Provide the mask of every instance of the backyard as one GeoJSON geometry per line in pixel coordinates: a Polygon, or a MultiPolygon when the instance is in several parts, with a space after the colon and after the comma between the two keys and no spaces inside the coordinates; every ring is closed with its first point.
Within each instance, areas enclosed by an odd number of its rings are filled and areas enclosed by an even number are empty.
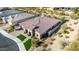
{"type": "Polygon", "coordinates": [[[63,49],[66,51],[79,51],[79,37],[78,39],[71,43],[66,47],[63,49]]]}
{"type": "MultiPolygon", "coordinates": [[[[41,46],[36,49],[37,51],[41,49],[41,50],[46,50],[47,51],[47,50],[54,50],[54,51],[56,50],[57,52],[58,50],[64,50],[64,49],[67,45],[70,45],[70,43],[74,41],[75,37],[77,37],[77,33],[78,33],[78,21],[74,19],[69,19],[70,20],[65,23],[61,26],[60,30],[56,34],[51,36],[51,37],[47,38],[46,41],[44,41],[44,45],[41,46]],[[56,39],[54,41],[51,41],[51,39],[56,39]]],[[[74,48],[76,49],[75,47],[77,46],[77,48],[79,43],[77,42],[72,43],[71,46],[73,46],[73,48],[70,49],[74,49],[74,48]]],[[[77,49],[78,49],[78,48],[77,49]]]]}

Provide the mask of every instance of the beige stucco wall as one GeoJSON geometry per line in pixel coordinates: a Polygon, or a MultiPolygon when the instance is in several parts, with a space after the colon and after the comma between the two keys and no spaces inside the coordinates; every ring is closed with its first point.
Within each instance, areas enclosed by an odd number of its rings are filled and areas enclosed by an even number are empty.
{"type": "Polygon", "coordinates": [[[33,36],[33,32],[29,29],[27,29],[28,31],[28,35],[30,31],[31,33],[31,38],[33,36]]]}
{"type": "Polygon", "coordinates": [[[8,17],[2,17],[3,22],[6,23],[6,21],[7,21],[9,25],[13,25],[12,24],[11,20],[12,22],[12,17],[10,16],[6,16],[8,17]]]}
{"type": "Polygon", "coordinates": [[[9,15],[7,21],[9,25],[12,25],[12,17],[10,16],[9,15]]]}
{"type": "Polygon", "coordinates": [[[6,23],[5,18],[6,17],[2,17],[3,22],[6,23]]]}
{"type": "Polygon", "coordinates": [[[35,32],[35,37],[39,39],[41,38],[39,37],[41,37],[39,32],[35,32]],[[38,36],[37,37],[37,35],[38,35],[38,36]]]}
{"type": "Polygon", "coordinates": [[[40,37],[41,37],[39,32],[35,32],[35,35],[32,30],[28,29],[25,29],[24,26],[20,26],[22,27],[24,31],[27,30],[28,30],[28,33],[25,34],[29,34],[30,31],[31,33],[31,38],[33,35],[34,34],[36,38],[40,39],[40,37]],[[37,35],[38,35],[38,36],[37,37],[37,35]]]}
{"type": "Polygon", "coordinates": [[[23,28],[24,32],[27,30],[29,32],[25,34],[29,34],[30,31],[31,33],[31,38],[33,36],[33,32],[29,29],[25,29],[24,26],[20,26],[23,28]]]}

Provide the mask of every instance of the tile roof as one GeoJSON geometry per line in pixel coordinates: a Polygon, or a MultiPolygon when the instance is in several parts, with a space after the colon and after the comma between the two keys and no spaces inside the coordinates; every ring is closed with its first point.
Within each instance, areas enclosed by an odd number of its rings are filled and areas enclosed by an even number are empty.
{"type": "Polygon", "coordinates": [[[62,22],[60,20],[54,19],[47,17],[42,17],[38,16],[40,17],[33,18],[27,21],[20,23],[20,25],[22,25],[27,29],[33,30],[34,28],[34,27],[38,26],[40,27],[35,30],[35,31],[40,32],[38,33],[42,34],[50,28],[55,25],[59,22],[62,22]]]}
{"type": "Polygon", "coordinates": [[[21,11],[13,10],[5,10],[7,11],[2,11],[0,14],[0,18],[3,17],[5,17],[11,15],[17,14],[21,13],[21,11]]]}
{"type": "Polygon", "coordinates": [[[0,7],[0,11],[11,10],[11,8],[7,7],[0,7]]]}
{"type": "Polygon", "coordinates": [[[28,19],[34,16],[34,15],[26,13],[21,13],[15,16],[17,17],[14,17],[14,20],[13,18],[12,23],[15,23],[24,21],[27,19],[28,19]],[[24,20],[24,19],[25,19],[25,20],[24,20]]]}

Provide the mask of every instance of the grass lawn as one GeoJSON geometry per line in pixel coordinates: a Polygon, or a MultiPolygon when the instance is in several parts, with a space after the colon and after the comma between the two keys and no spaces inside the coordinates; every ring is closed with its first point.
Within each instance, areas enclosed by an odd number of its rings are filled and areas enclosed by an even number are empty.
{"type": "Polygon", "coordinates": [[[27,38],[22,34],[21,34],[16,37],[22,41],[27,38]]]}
{"type": "Polygon", "coordinates": [[[27,51],[28,50],[31,48],[32,44],[31,39],[28,39],[24,44],[24,45],[27,51]]]}

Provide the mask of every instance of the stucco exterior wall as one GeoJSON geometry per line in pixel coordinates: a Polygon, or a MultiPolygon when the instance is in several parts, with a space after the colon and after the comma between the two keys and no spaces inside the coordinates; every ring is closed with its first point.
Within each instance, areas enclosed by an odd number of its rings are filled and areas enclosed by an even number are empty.
{"type": "Polygon", "coordinates": [[[36,32],[35,33],[35,37],[39,39],[41,38],[41,37],[40,33],[36,32]]]}

